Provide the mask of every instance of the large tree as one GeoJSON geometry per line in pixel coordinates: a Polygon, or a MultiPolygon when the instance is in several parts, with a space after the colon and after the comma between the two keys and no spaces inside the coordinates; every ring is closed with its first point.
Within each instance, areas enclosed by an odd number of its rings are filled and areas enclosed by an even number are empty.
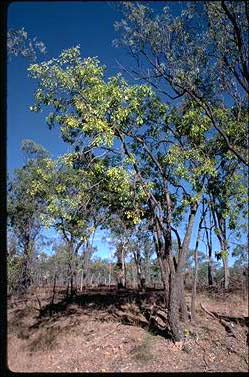
{"type": "Polygon", "coordinates": [[[169,320],[172,332],[176,338],[182,337],[179,321],[179,308],[183,316],[186,312],[184,303],[183,280],[184,266],[195,219],[207,177],[216,174],[214,162],[204,141],[210,124],[210,120],[200,106],[190,102],[185,105],[183,120],[166,106],[153,92],[151,88],[145,85],[128,85],[120,75],[103,80],[104,69],[95,58],[81,59],[79,48],[76,47],[62,52],[59,58],[30,66],[30,75],[39,81],[35,96],[35,104],[31,109],[37,111],[44,105],[52,107],[52,111],[47,119],[49,126],[59,125],[63,139],[73,145],[79,144],[83,154],[90,153],[101,161],[105,160],[103,156],[108,155],[109,163],[106,173],[111,190],[118,194],[120,204],[125,208],[124,212],[127,218],[132,218],[134,223],[139,222],[148,213],[151,221],[165,287],[165,300],[169,309],[169,320]],[[172,252],[172,232],[178,240],[178,258],[174,260],[172,252]],[[137,193],[130,210],[126,206],[132,196],[131,182],[135,182],[137,186],[137,193]],[[179,223],[186,222],[185,231],[179,233],[179,223]],[[189,128],[191,122],[195,124],[195,128],[189,128]],[[141,207],[140,201],[145,201],[141,207]],[[178,226],[178,231],[173,225],[178,226]]]}

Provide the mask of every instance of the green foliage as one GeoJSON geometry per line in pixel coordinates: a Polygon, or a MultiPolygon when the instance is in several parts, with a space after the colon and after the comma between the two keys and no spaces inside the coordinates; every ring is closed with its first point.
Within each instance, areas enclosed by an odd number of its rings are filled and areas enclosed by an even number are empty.
{"type": "Polygon", "coordinates": [[[7,277],[8,285],[8,289],[11,293],[12,292],[18,289],[18,283],[20,280],[21,275],[22,271],[23,260],[22,256],[18,255],[11,255],[13,256],[8,256],[7,261],[7,269],[8,273],[7,277]]]}

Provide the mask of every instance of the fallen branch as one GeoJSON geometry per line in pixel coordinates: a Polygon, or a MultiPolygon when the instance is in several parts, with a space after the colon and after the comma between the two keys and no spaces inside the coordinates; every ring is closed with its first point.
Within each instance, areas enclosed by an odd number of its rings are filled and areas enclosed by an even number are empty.
{"type": "Polygon", "coordinates": [[[237,338],[232,327],[229,322],[229,317],[221,315],[217,314],[219,313],[209,311],[207,308],[206,309],[202,303],[200,303],[201,308],[208,314],[213,318],[219,320],[219,321],[224,327],[227,332],[234,337],[237,338]]]}
{"type": "Polygon", "coordinates": [[[212,317],[212,318],[217,319],[218,318],[215,314],[211,312],[207,309],[206,309],[202,303],[200,303],[200,305],[203,311],[204,311],[212,317]]]}

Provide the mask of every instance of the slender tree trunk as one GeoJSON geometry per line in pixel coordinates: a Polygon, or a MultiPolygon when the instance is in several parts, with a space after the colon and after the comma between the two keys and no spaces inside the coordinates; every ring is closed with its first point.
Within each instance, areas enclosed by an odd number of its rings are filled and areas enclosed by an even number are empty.
{"type": "Polygon", "coordinates": [[[207,206],[205,210],[204,206],[204,202],[203,201],[202,209],[202,213],[198,228],[196,241],[194,253],[194,259],[195,263],[194,268],[194,272],[192,289],[191,302],[191,319],[192,321],[196,321],[196,292],[198,276],[198,249],[201,232],[202,226],[202,224],[205,218],[207,210],[207,206]]]}
{"type": "Polygon", "coordinates": [[[123,248],[123,244],[119,244],[117,250],[117,261],[116,266],[117,274],[116,272],[117,283],[118,289],[125,288],[125,276],[124,265],[123,248]]]}
{"type": "Polygon", "coordinates": [[[147,242],[145,242],[144,250],[145,260],[145,284],[146,286],[150,286],[151,282],[150,262],[150,253],[149,246],[147,242]]]}
{"type": "Polygon", "coordinates": [[[228,289],[229,285],[230,277],[230,273],[228,265],[228,259],[226,255],[225,254],[222,258],[224,273],[224,288],[227,289],[228,289]]]}
{"type": "Polygon", "coordinates": [[[195,253],[194,258],[195,262],[194,271],[193,282],[191,300],[191,321],[196,321],[196,292],[198,273],[198,248],[195,248],[195,253]]]}
{"type": "MultiPolygon", "coordinates": [[[[204,226],[206,238],[207,245],[208,251],[208,284],[209,286],[213,286],[214,282],[213,274],[213,270],[212,251],[212,226],[213,228],[212,221],[212,215],[210,210],[209,212],[209,229],[207,226],[206,221],[206,217],[204,217],[204,226]]],[[[207,213],[208,207],[207,207],[205,211],[205,215],[207,213]]]]}
{"type": "Polygon", "coordinates": [[[214,282],[213,275],[213,262],[211,258],[209,258],[208,263],[208,284],[209,286],[213,286],[214,282]]]}
{"type": "Polygon", "coordinates": [[[80,292],[82,292],[83,288],[83,268],[81,271],[80,284],[80,292]]]}
{"type": "Polygon", "coordinates": [[[30,265],[30,258],[31,260],[30,249],[31,245],[30,244],[30,239],[29,235],[26,235],[24,245],[23,260],[21,277],[20,282],[21,290],[24,292],[26,292],[28,288],[29,288],[31,284],[30,265]]]}
{"type": "Polygon", "coordinates": [[[111,281],[111,264],[109,265],[108,278],[108,285],[110,289],[111,281]]]}
{"type": "Polygon", "coordinates": [[[124,246],[122,249],[122,279],[123,279],[122,283],[125,288],[127,284],[127,273],[125,259],[124,246]]]}
{"type": "Polygon", "coordinates": [[[138,283],[138,287],[143,290],[145,289],[145,280],[142,273],[142,265],[141,267],[142,262],[141,257],[140,250],[137,250],[133,252],[134,260],[136,265],[137,277],[138,283]]]}
{"type": "Polygon", "coordinates": [[[230,274],[228,264],[228,254],[227,256],[228,250],[228,246],[226,232],[226,220],[217,209],[214,205],[214,201],[212,202],[212,206],[211,208],[215,225],[217,230],[217,236],[219,240],[221,248],[223,268],[224,270],[224,288],[228,290],[230,274]]]}

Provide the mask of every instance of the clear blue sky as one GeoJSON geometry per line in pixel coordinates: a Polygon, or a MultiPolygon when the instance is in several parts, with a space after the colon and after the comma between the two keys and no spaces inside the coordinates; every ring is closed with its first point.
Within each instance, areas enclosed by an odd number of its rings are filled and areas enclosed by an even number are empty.
{"type": "MultiPolygon", "coordinates": [[[[8,11],[8,28],[18,29],[24,27],[30,38],[36,37],[44,42],[47,48],[47,55],[39,56],[39,60],[46,60],[56,56],[63,50],[77,45],[81,45],[81,52],[84,57],[93,56],[98,56],[101,62],[107,66],[107,76],[112,75],[120,71],[116,59],[127,67],[132,63],[126,51],[112,47],[112,40],[118,37],[113,26],[114,22],[120,19],[120,15],[110,2],[72,2],[17,2],[10,5],[8,11]]],[[[22,57],[18,57],[8,64],[7,95],[7,163],[8,171],[11,175],[14,169],[21,166],[23,162],[20,146],[23,139],[31,139],[42,145],[55,157],[70,150],[70,147],[61,140],[58,129],[49,130],[45,122],[45,113],[33,113],[28,109],[33,102],[32,98],[36,83],[27,76],[28,61],[22,57]]],[[[107,243],[101,240],[103,233],[98,233],[95,245],[99,248],[98,255],[109,257],[109,248],[107,243]]],[[[177,14],[184,5],[179,2],[158,3],[152,4],[156,8],[167,5],[171,7],[173,13],[177,14]]],[[[53,236],[53,231],[47,233],[53,236]]]]}

